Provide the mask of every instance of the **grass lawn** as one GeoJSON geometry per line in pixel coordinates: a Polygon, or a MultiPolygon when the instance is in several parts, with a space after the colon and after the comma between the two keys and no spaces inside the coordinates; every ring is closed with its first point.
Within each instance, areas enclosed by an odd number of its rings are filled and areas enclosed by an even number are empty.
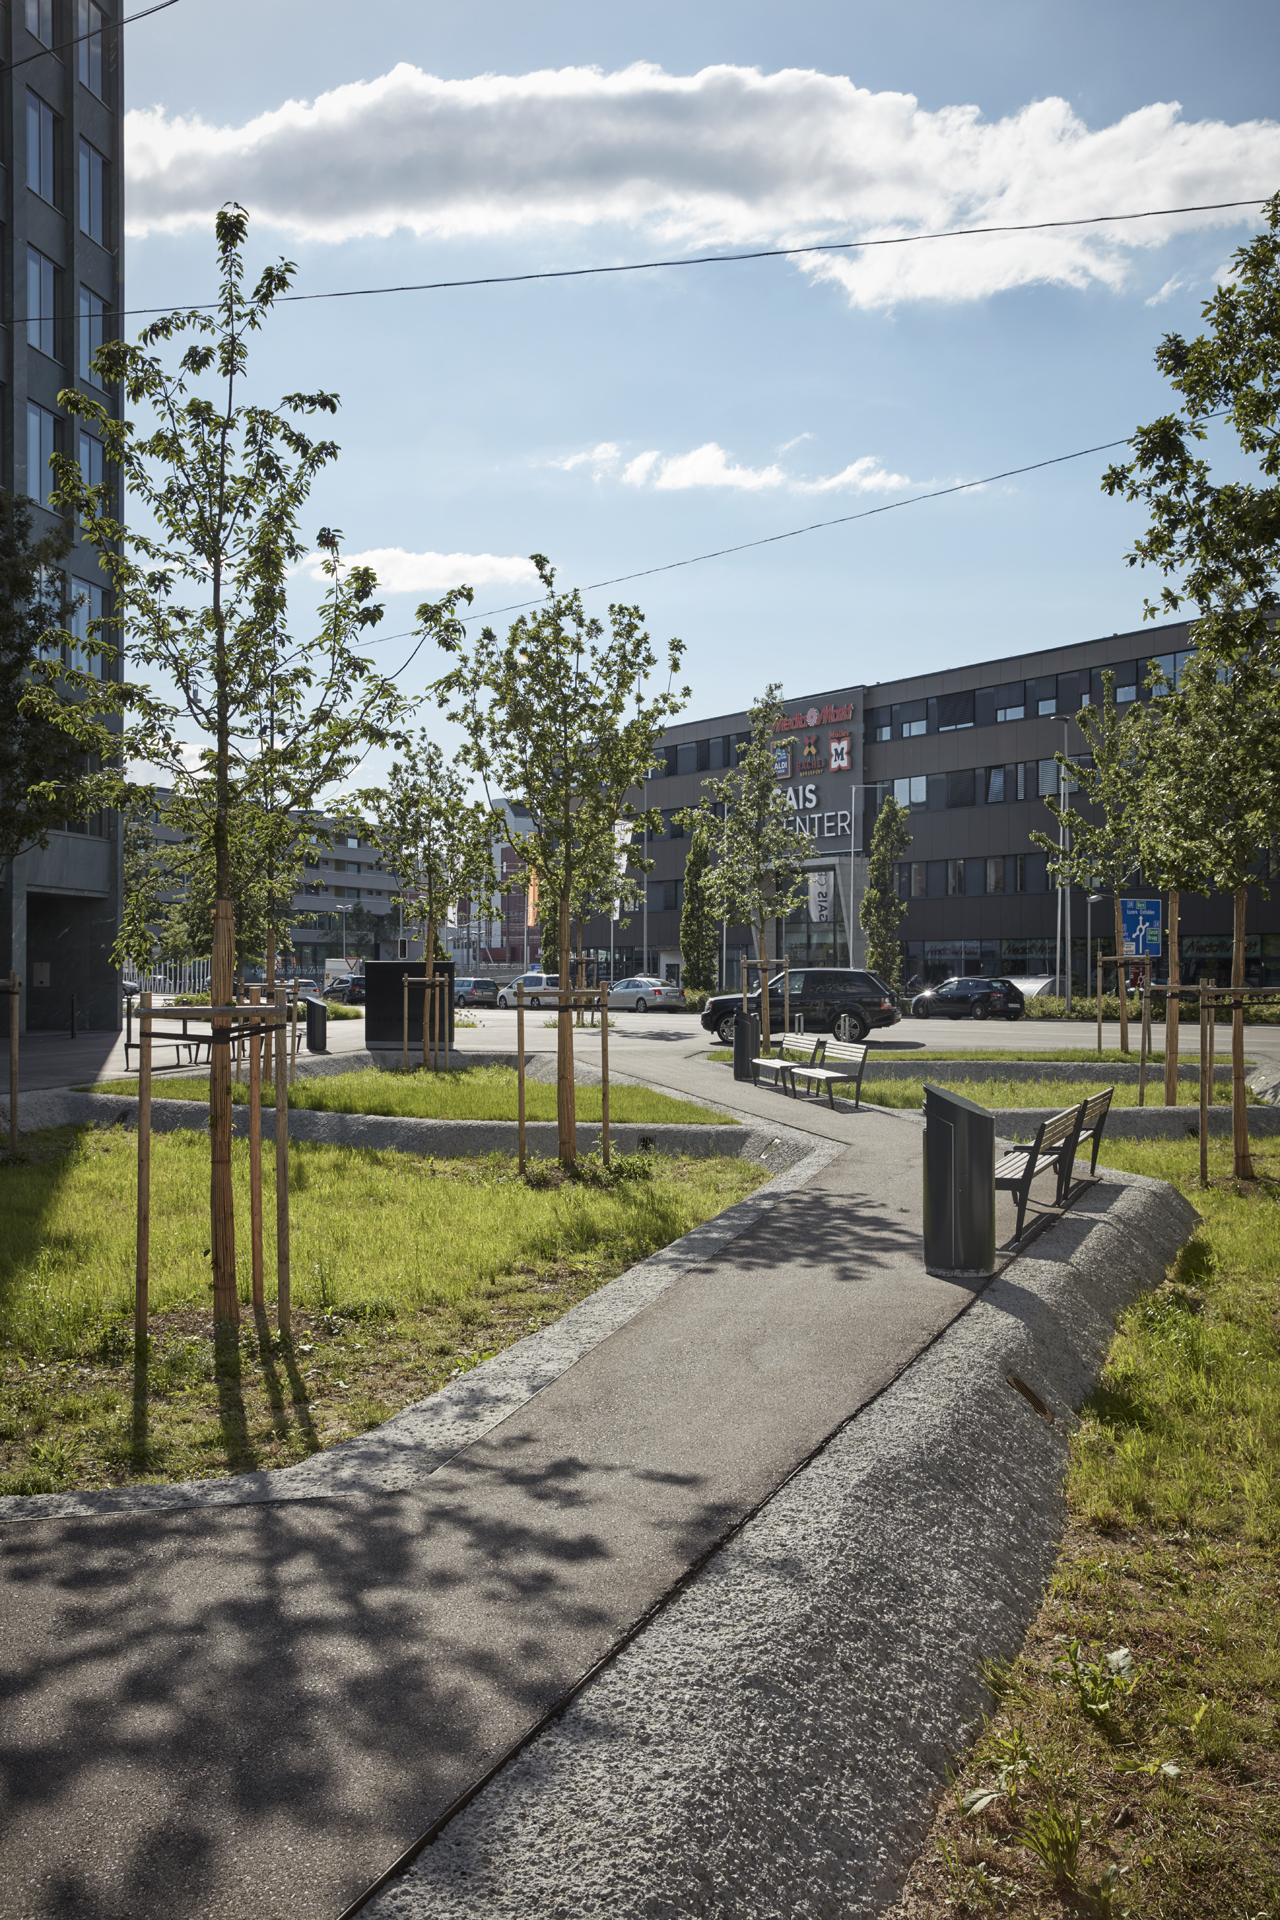
{"type": "Polygon", "coordinates": [[[1211,1189],[1199,1190],[1196,1145],[1107,1141],[1108,1163],[1174,1181],[1205,1218],[1163,1285],[1128,1309],[1073,1443],[1068,1488],[1071,1519],[1052,1586],[1016,1663],[987,1673],[998,1701],[993,1719],[958,1768],[900,1908],[897,1920],[997,1914],[1028,1920],[1070,1915],[1160,1916],[1160,1920],[1269,1920],[1280,1911],[1280,1617],[1277,1571],[1280,1542],[1280,1147],[1255,1146],[1256,1185],[1236,1191],[1227,1143],[1210,1147],[1211,1189]]]}
{"type": "MultiPolygon", "coordinates": [[[[294,1339],[284,1342],[246,1306],[239,1340],[214,1345],[210,1315],[207,1133],[183,1132],[152,1137],[151,1356],[135,1377],[132,1332],[137,1137],[120,1130],[66,1129],[28,1137],[17,1161],[0,1161],[0,1493],[30,1493],[211,1476],[292,1462],[371,1426],[568,1309],[613,1276],[749,1193],[769,1176],[739,1158],[620,1160],[615,1185],[565,1181],[548,1166],[539,1185],[520,1180],[508,1157],[448,1162],[395,1153],[294,1142],[290,1150],[294,1339]]],[[[249,1302],[248,1143],[233,1144],[241,1300],[249,1302]]],[[[267,1299],[274,1305],[274,1163],[270,1144],[264,1148],[267,1299]]]]}
{"type": "MultiPolygon", "coordinates": [[[[289,1094],[290,1108],[390,1116],[474,1120],[516,1120],[518,1098],[516,1069],[504,1067],[480,1067],[439,1073],[423,1069],[402,1073],[370,1068],[339,1074],[300,1078],[289,1094]]],[[[610,1122],[634,1124],[741,1124],[730,1117],[676,1097],[642,1087],[626,1085],[610,1088],[610,1122]]],[[[153,1097],[208,1102],[210,1081],[204,1077],[153,1078],[153,1097]]],[[[556,1120],[556,1087],[551,1083],[526,1081],[526,1117],[533,1122],[556,1120]]],[[[601,1088],[583,1085],[574,1089],[577,1120],[588,1122],[601,1119],[601,1088]]],[[[136,1077],[99,1083],[85,1091],[137,1096],[136,1077]]],[[[232,1088],[234,1102],[247,1105],[249,1096],[247,1078],[232,1088]]],[[[264,1104],[274,1104],[274,1087],[263,1089],[264,1104]]]]}
{"type": "MultiPolygon", "coordinates": [[[[1050,1080],[1004,1080],[983,1078],[945,1081],[945,1089],[989,1109],[1018,1108],[1062,1109],[1099,1091],[1098,1081],[1050,1080]]],[[[917,1109],[922,1105],[924,1079],[872,1080],[871,1062],[862,1086],[862,1102],[890,1107],[917,1109]]],[[[1115,1085],[1113,1107],[1138,1107],[1139,1087],[1135,1081],[1115,1085]]],[[[1178,1106],[1198,1108],[1200,1090],[1194,1081],[1177,1082],[1178,1106]]],[[[1163,1080],[1147,1078],[1146,1106],[1163,1106],[1163,1080]]],[[[1230,1105],[1230,1084],[1225,1082],[1215,1088],[1217,1103],[1230,1105]]],[[[1251,1104],[1258,1097],[1247,1090],[1251,1104]]],[[[843,1097],[837,1087],[836,1098],[843,1097]]],[[[852,1088],[846,1096],[853,1099],[852,1088]]]]}

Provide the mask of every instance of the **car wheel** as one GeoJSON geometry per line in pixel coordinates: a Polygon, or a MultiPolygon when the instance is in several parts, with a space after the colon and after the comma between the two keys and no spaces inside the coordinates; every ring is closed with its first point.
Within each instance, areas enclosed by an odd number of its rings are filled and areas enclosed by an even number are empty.
{"type": "Polygon", "coordinates": [[[639,1013],[648,1012],[647,1001],[642,997],[637,997],[635,1004],[634,1010],[639,1013]]]}
{"type": "Polygon", "coordinates": [[[730,1015],[721,1021],[716,1031],[717,1038],[722,1046],[729,1046],[733,1044],[735,1029],[734,1015],[730,1015]]]}
{"type": "Polygon", "coordinates": [[[972,1008],[972,1019],[977,1020],[986,1020],[989,1016],[989,1004],[984,1001],[976,1001],[972,1008]]]}
{"type": "Polygon", "coordinates": [[[1022,1016],[1020,1010],[1012,1010],[1006,1013],[1006,1020],[1013,1022],[1019,1020],[1022,1016]]]}
{"type": "Polygon", "coordinates": [[[861,1043],[865,1038],[869,1029],[859,1016],[848,1013],[838,1015],[834,1024],[834,1032],[836,1040],[846,1043],[861,1043]]]}
{"type": "Polygon", "coordinates": [[[931,1012],[928,1002],[922,1002],[913,1007],[912,1011],[914,1016],[921,1019],[929,1019],[931,1012]]]}

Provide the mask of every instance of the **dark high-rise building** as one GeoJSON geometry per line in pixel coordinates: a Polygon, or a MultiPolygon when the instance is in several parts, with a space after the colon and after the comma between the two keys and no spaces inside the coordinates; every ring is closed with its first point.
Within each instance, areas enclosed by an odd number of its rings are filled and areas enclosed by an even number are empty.
{"type": "MultiPolygon", "coordinates": [[[[117,315],[124,305],[123,260],[122,34],[109,29],[120,19],[120,0],[13,0],[0,14],[5,93],[0,128],[5,327],[0,339],[0,486],[31,500],[37,536],[57,523],[47,501],[53,482],[48,460],[55,451],[75,455],[90,482],[108,481],[101,441],[67,416],[58,394],[75,385],[117,410],[121,396],[104,388],[89,364],[98,345],[118,332],[117,315]]],[[[119,975],[109,959],[121,918],[122,836],[118,815],[103,813],[64,823],[48,844],[0,864],[0,972],[16,968],[23,982],[22,1025],[29,1030],[67,1028],[74,997],[80,1024],[103,1030],[120,1025],[119,975]]],[[[78,540],[64,564],[68,628],[74,633],[109,610],[109,586],[93,552],[78,540]]],[[[97,660],[95,669],[118,677],[121,663],[97,660]]]]}

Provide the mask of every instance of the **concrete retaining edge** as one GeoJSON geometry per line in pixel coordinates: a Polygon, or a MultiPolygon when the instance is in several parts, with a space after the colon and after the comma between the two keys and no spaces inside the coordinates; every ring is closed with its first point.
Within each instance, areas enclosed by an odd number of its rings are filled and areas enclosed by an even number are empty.
{"type": "MultiPolygon", "coordinates": [[[[1107,1139],[1172,1140],[1199,1137],[1199,1115],[1197,1107],[1111,1107],[1099,1156],[1105,1164],[1107,1139]]],[[[1031,1109],[994,1109],[999,1134],[1014,1141],[1031,1139],[1041,1122],[1051,1117],[1056,1108],[1031,1109]]],[[[1247,1111],[1249,1136],[1256,1139],[1280,1134],[1280,1109],[1250,1105],[1247,1111]]],[[[1231,1137],[1232,1128],[1232,1108],[1217,1104],[1209,1109],[1210,1138],[1231,1137]]]]}
{"type": "MultiPolygon", "coordinates": [[[[1141,1071],[1138,1063],[1095,1064],[1088,1061],[1038,1063],[1033,1059],[1002,1061],[914,1061],[898,1057],[889,1060],[874,1051],[869,1054],[865,1072],[866,1081],[885,1079],[900,1080],[921,1078],[938,1082],[991,1079],[1021,1081],[1096,1081],[1101,1087],[1110,1084],[1140,1084],[1141,1071]]],[[[1147,1066],[1147,1090],[1163,1088],[1164,1075],[1163,1063],[1147,1066]]],[[[1179,1063],[1178,1080],[1200,1082],[1199,1064],[1179,1063]]],[[[1215,1065],[1215,1082],[1231,1081],[1231,1066],[1215,1065]]]]}
{"type": "Polygon", "coordinates": [[[581,1693],[452,1822],[412,1866],[362,1910],[372,1920],[520,1920],[539,1912],[570,1920],[743,1913],[769,1920],[876,1916],[897,1898],[942,1790],[948,1758],[969,1742],[991,1700],[976,1674],[978,1660],[1013,1656],[1044,1593],[1065,1519],[1063,1484],[1073,1413],[1096,1379],[1120,1309],[1160,1277],[1197,1221],[1192,1207],[1170,1187],[1133,1176],[1108,1175],[865,1410],[832,1438],[581,1693]],[[1012,1370],[1055,1411],[1050,1426],[1005,1381],[1012,1370]]]}

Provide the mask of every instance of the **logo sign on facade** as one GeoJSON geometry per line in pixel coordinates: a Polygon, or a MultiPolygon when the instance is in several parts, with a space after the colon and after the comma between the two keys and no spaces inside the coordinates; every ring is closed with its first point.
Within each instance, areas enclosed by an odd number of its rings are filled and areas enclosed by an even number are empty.
{"type": "Polygon", "coordinates": [[[809,903],[809,918],[812,923],[822,925],[831,924],[835,916],[835,874],[830,870],[811,872],[808,877],[809,903]]]}
{"type": "Polygon", "coordinates": [[[1160,898],[1152,899],[1121,899],[1123,957],[1158,957],[1161,953],[1161,935],[1162,919],[1160,898]]]}
{"type": "Polygon", "coordinates": [[[846,733],[831,733],[829,737],[829,763],[831,772],[849,772],[851,767],[850,752],[850,735],[846,733]]]}
{"type": "Polygon", "coordinates": [[[792,716],[780,716],[774,723],[774,732],[791,732],[852,722],[857,718],[854,702],[847,702],[839,705],[827,704],[820,708],[815,704],[792,716]]]}
{"type": "Polygon", "coordinates": [[[804,735],[801,756],[796,770],[800,774],[822,771],[824,763],[820,757],[818,732],[804,735]]]}
{"type": "Polygon", "coordinates": [[[792,761],[792,742],[788,741],[783,743],[773,743],[773,760],[775,777],[780,780],[787,780],[791,779],[792,761]]]}

